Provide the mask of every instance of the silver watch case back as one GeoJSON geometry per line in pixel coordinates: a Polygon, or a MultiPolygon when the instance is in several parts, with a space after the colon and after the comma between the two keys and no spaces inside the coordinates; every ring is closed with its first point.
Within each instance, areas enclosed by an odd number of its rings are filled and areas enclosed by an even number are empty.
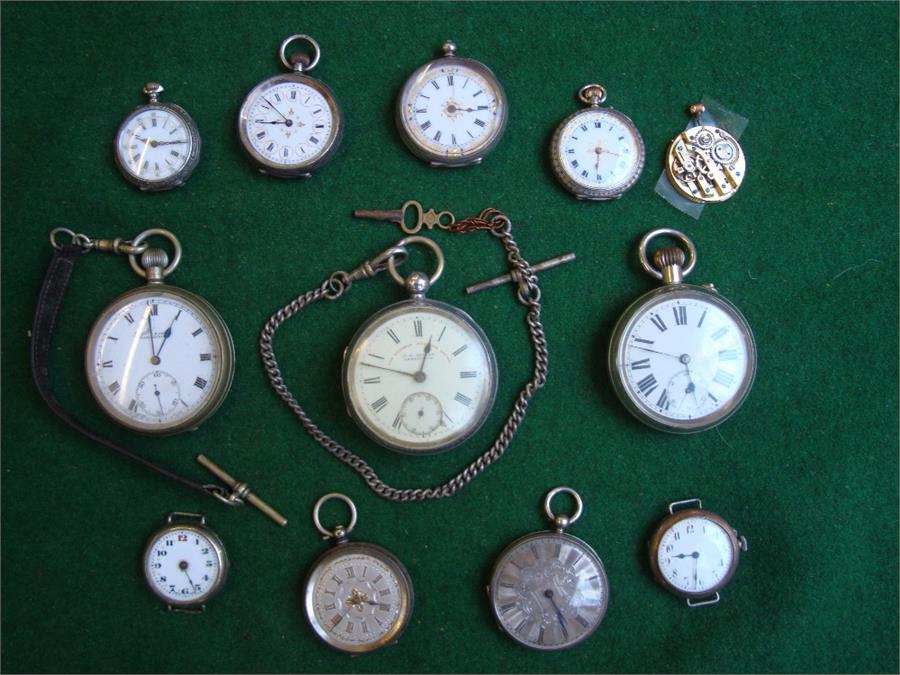
{"type": "Polygon", "coordinates": [[[605,201],[617,199],[634,186],[640,177],[646,162],[646,154],[644,142],[641,135],[632,120],[627,116],[613,108],[593,106],[577,110],[565,118],[558,126],[555,131],[550,145],[551,165],[556,178],[564,187],[578,199],[594,201],[605,201]],[[577,182],[569,176],[562,165],[564,158],[559,155],[559,145],[563,131],[572,120],[582,115],[589,115],[598,111],[602,111],[614,116],[627,128],[632,132],[638,144],[637,163],[633,172],[626,182],[610,189],[600,188],[589,188],[577,182]]]}
{"type": "Polygon", "coordinates": [[[450,304],[425,298],[413,298],[388,305],[371,316],[360,326],[344,351],[342,369],[342,389],[348,414],[370,439],[382,446],[400,453],[415,455],[437,454],[451,449],[461,444],[477,432],[489,415],[495,402],[498,383],[498,373],[495,354],[485,333],[472,317],[462,310],[450,304]],[[448,442],[437,445],[427,443],[400,445],[377,430],[367,425],[356,411],[351,400],[348,366],[351,360],[351,355],[359,349],[358,343],[372,324],[384,319],[387,315],[412,313],[424,307],[449,314],[470,327],[481,342],[488,360],[488,375],[489,381],[486,385],[490,390],[489,398],[484,404],[479,416],[468,431],[457,437],[451,438],[448,442]]]}
{"type": "Polygon", "coordinates": [[[738,308],[716,291],[706,287],[689,284],[680,283],[665,285],[645,293],[628,306],[616,323],[609,343],[608,366],[613,388],[625,408],[638,420],[655,429],[676,434],[686,434],[707,430],[721,424],[738,410],[747,397],[755,378],[757,358],[755,339],[748,322],[738,308]],[[747,346],[747,376],[730,402],[705,416],[687,420],[674,420],[660,415],[639,405],[631,395],[631,390],[624,381],[624,353],[628,334],[634,319],[659,300],[668,300],[672,295],[699,298],[717,306],[732,318],[740,329],[747,346]]]}
{"type": "Polygon", "coordinates": [[[341,144],[344,130],[343,112],[332,90],[322,81],[300,72],[291,72],[277,75],[260,82],[246,95],[239,112],[237,125],[239,138],[246,155],[261,173],[277,177],[292,178],[309,178],[312,174],[330,161],[341,144]],[[247,132],[250,106],[259,96],[273,87],[288,82],[301,83],[317,91],[325,100],[331,111],[333,120],[331,132],[319,155],[311,161],[288,165],[275,163],[258,153],[251,144],[247,132]]]}
{"type": "Polygon", "coordinates": [[[142,191],[163,191],[179,187],[185,183],[194,171],[199,162],[201,147],[201,140],[199,130],[193,119],[184,108],[176,104],[168,102],[158,102],[138,105],[124,119],[117,129],[113,142],[113,154],[116,165],[123,177],[142,191]],[[129,120],[141,111],[163,110],[177,116],[183,120],[191,139],[191,152],[186,163],[179,171],[168,178],[160,181],[150,181],[134,175],[123,165],[118,148],[118,141],[129,120]]]}
{"type": "Polygon", "coordinates": [[[85,350],[85,373],[92,395],[104,412],[122,426],[146,435],[157,436],[166,436],[195,430],[216,411],[228,395],[233,380],[235,356],[233,339],[227,326],[218,311],[205,299],[184,289],[166,284],[149,284],[128,291],[115,298],[98,316],[89,333],[85,350]],[[91,374],[97,369],[93,358],[104,326],[120,306],[143,296],[156,297],[167,294],[173,296],[187,304],[192,304],[207,321],[213,330],[221,358],[220,368],[222,374],[202,405],[190,415],[174,425],[161,428],[159,424],[142,424],[126,416],[108,403],[100,390],[97,378],[91,374]]]}
{"type": "Polygon", "coordinates": [[[407,147],[416,157],[427,162],[433,167],[460,167],[480,164],[483,159],[500,141],[505,131],[508,113],[508,99],[501,84],[491,69],[477,60],[452,56],[446,56],[425,63],[413,72],[404,84],[397,102],[395,119],[400,136],[407,147]],[[450,66],[460,66],[472,69],[492,84],[498,93],[499,120],[492,133],[483,144],[471,151],[476,156],[466,155],[457,157],[435,152],[421,146],[409,130],[408,110],[405,102],[416,83],[432,70],[450,66]]]}
{"type": "Polygon", "coordinates": [[[386,549],[378,545],[366,542],[354,541],[337,543],[317,557],[312,565],[304,583],[304,609],[309,624],[318,637],[331,647],[339,651],[352,654],[368,653],[396,643],[407,628],[413,612],[415,597],[411,578],[405,566],[396,556],[386,549]],[[358,649],[349,649],[344,645],[338,645],[329,631],[315,619],[315,582],[320,572],[332,558],[341,557],[352,553],[364,554],[380,560],[394,571],[399,582],[405,591],[404,605],[401,611],[403,618],[384,636],[375,643],[363,645],[358,649]]]}

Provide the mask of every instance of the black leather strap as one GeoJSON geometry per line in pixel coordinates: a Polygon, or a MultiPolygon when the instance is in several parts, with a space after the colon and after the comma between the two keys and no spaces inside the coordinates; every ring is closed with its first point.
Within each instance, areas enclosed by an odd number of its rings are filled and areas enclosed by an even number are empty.
{"type": "Polygon", "coordinates": [[[56,398],[50,385],[48,361],[56,321],[75,264],[83,254],[83,248],[74,244],[68,244],[55,249],[45,276],[34,317],[31,339],[31,365],[34,382],[41,396],[53,413],[66,424],[88,438],[153,471],[187,487],[207,493],[211,493],[207,486],[190,480],[172,472],[112,442],[83,425],[63,408],[56,398]]]}

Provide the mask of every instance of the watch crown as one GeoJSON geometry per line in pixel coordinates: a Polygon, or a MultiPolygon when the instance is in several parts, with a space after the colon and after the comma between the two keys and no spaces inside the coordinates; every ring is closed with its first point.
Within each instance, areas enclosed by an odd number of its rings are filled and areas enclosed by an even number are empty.
{"type": "Polygon", "coordinates": [[[159,93],[163,92],[164,90],[163,86],[157,82],[150,82],[144,85],[143,91],[149,98],[151,103],[157,103],[159,93]]]}
{"type": "Polygon", "coordinates": [[[167,254],[163,249],[155,248],[147,248],[141,256],[141,265],[146,271],[147,279],[149,283],[161,283],[163,277],[162,273],[169,263],[169,258],[167,254]]]}
{"type": "Polygon", "coordinates": [[[686,258],[684,251],[680,248],[674,247],[668,247],[657,250],[654,254],[654,264],[663,273],[663,281],[666,283],[680,283],[682,279],[682,271],[686,258]]]}
{"type": "Polygon", "coordinates": [[[457,50],[457,46],[452,40],[448,40],[443,43],[442,48],[444,55],[450,57],[454,56],[457,50]]]}

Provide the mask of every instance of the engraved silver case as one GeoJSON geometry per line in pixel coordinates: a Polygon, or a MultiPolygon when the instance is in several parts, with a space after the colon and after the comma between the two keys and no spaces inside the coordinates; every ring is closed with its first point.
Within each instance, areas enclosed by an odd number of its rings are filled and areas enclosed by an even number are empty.
{"type": "Polygon", "coordinates": [[[424,298],[414,298],[392,304],[375,313],[358,329],[344,352],[342,370],[342,387],[347,411],[361,429],[374,441],[382,446],[401,453],[417,455],[434,454],[446,451],[464,442],[481,427],[491,411],[495,400],[498,380],[496,358],[487,336],[477,323],[466,312],[446,303],[424,298]],[[485,385],[489,390],[489,397],[483,401],[473,426],[464,433],[437,445],[430,443],[412,443],[400,445],[377,429],[367,425],[356,411],[351,398],[348,366],[352,355],[360,350],[360,342],[374,323],[393,315],[414,314],[424,308],[451,316],[454,320],[468,325],[480,341],[488,360],[487,381],[485,385]]]}
{"type": "Polygon", "coordinates": [[[618,199],[634,185],[640,177],[644,167],[646,159],[645,147],[642,137],[631,119],[613,108],[589,107],[576,111],[564,119],[558,126],[551,141],[550,148],[551,163],[556,179],[579,200],[602,201],[618,199]],[[560,140],[565,129],[571,121],[581,116],[589,116],[599,110],[613,116],[625,127],[631,131],[637,141],[638,157],[631,176],[623,183],[611,189],[590,188],[576,182],[565,170],[562,163],[567,160],[560,154],[560,140]]]}
{"type": "Polygon", "coordinates": [[[601,559],[591,546],[579,538],[564,532],[555,532],[551,530],[534,532],[519,538],[508,545],[497,558],[491,573],[491,580],[487,588],[493,615],[500,629],[512,639],[529,648],[545,651],[554,651],[571,648],[588,638],[602,622],[607,609],[609,597],[609,584],[605,569],[601,559]],[[513,631],[509,631],[503,624],[498,593],[500,576],[505,562],[517,550],[530,545],[534,540],[553,539],[578,549],[591,559],[599,571],[600,583],[604,590],[599,612],[599,617],[595,624],[575,641],[562,647],[553,645],[541,645],[522,639],[513,631]]]}
{"type": "Polygon", "coordinates": [[[409,624],[414,605],[414,593],[412,581],[406,568],[398,558],[385,548],[368,542],[351,542],[343,541],[337,543],[318,557],[314,562],[306,578],[304,585],[304,607],[309,624],[320,639],[336,650],[351,654],[368,653],[397,642],[409,624]],[[387,634],[374,643],[359,645],[359,649],[352,649],[335,641],[330,631],[317,620],[315,614],[315,590],[318,579],[331,560],[353,553],[366,555],[375,558],[393,570],[400,585],[402,607],[400,611],[402,617],[387,634]]]}
{"type": "Polygon", "coordinates": [[[224,546],[218,535],[201,521],[194,522],[176,521],[170,520],[168,524],[153,533],[146,544],[142,557],[142,566],[145,579],[152,592],[172,608],[201,608],[203,604],[217,594],[221,589],[227,577],[230,565],[224,546]],[[161,594],[152,580],[149,569],[150,556],[154,543],[171,532],[182,530],[195,532],[209,540],[217,559],[220,572],[215,581],[205,593],[200,596],[192,597],[188,600],[180,601],[161,594]]]}
{"type": "Polygon", "coordinates": [[[754,336],[748,322],[737,307],[717,292],[706,287],[680,283],[664,285],[642,295],[625,310],[614,327],[609,347],[608,364],[613,387],[618,397],[627,410],[640,421],[658,430],[681,434],[697,432],[709,429],[723,422],[738,410],[752,387],[756,372],[757,352],[754,336]],[[747,374],[742,384],[730,402],[705,416],[686,420],[676,420],[660,415],[636,399],[626,381],[624,355],[628,336],[634,321],[658,303],[677,298],[695,298],[715,305],[731,317],[739,328],[747,348],[747,374]]]}
{"type": "Polygon", "coordinates": [[[476,60],[451,56],[445,56],[426,63],[413,72],[405,83],[398,98],[395,119],[400,136],[407,147],[415,156],[435,167],[459,167],[479,164],[483,159],[501,140],[506,127],[508,112],[508,101],[504,89],[490,68],[476,60]],[[410,130],[409,125],[407,100],[414,86],[431,71],[446,66],[460,66],[472,69],[492,85],[496,90],[498,97],[499,120],[491,134],[481,145],[465,154],[456,157],[434,152],[430,149],[420,145],[410,130]]]}
{"type": "Polygon", "coordinates": [[[149,284],[125,292],[112,301],[96,319],[89,334],[85,351],[85,373],[92,394],[103,411],[122,426],[147,435],[161,436],[196,430],[200,424],[210,417],[227,397],[233,378],[235,361],[233,339],[223,319],[211,304],[199,296],[183,289],[166,284],[149,284]],[[205,402],[190,415],[173,424],[144,424],[131,419],[109,404],[99,389],[98,379],[95,374],[97,366],[93,358],[105,324],[121,306],[143,298],[161,297],[166,295],[173,296],[183,303],[191,305],[209,324],[221,358],[220,370],[222,375],[217,378],[214,389],[208,395],[205,402]]]}
{"type": "Polygon", "coordinates": [[[256,166],[261,173],[278,177],[293,178],[308,178],[315,171],[332,159],[342,140],[344,125],[343,113],[331,89],[321,81],[300,72],[291,72],[272,77],[257,84],[245,97],[238,115],[237,129],[241,144],[250,161],[256,166]],[[300,83],[317,91],[323,98],[331,111],[333,123],[329,136],[324,143],[322,152],[311,161],[303,161],[289,165],[274,163],[258,153],[249,141],[247,130],[250,106],[258,97],[277,85],[291,82],[300,83]]]}
{"type": "Polygon", "coordinates": [[[143,191],[163,191],[175,188],[184,184],[195,170],[200,158],[201,140],[198,127],[186,110],[177,104],[166,102],[156,102],[140,105],[135,108],[127,115],[119,126],[113,140],[113,155],[117,167],[125,179],[143,191]],[[182,119],[191,139],[191,151],[188,159],[184,166],[176,173],[166,179],[158,181],[150,181],[134,175],[123,165],[118,149],[118,141],[128,122],[134,115],[144,111],[149,112],[153,110],[162,110],[177,116],[182,119]]]}

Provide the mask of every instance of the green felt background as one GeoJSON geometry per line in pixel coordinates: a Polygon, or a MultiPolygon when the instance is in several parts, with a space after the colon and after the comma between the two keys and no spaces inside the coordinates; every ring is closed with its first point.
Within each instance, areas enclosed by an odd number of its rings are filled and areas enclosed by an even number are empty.
{"type": "MultiPolygon", "coordinates": [[[[897,4],[625,4],[2,4],[2,234],[3,258],[2,667],[8,671],[693,671],[893,671],[898,670],[898,350],[897,4]],[[394,208],[410,197],[464,216],[491,204],[509,213],[524,254],[531,262],[573,249],[578,262],[542,277],[551,375],[506,457],[450,501],[403,505],[382,501],[308,438],[269,388],[256,351],[257,333],[270,313],[338,268],[349,268],[399,238],[392,226],[353,220],[353,208],[394,208]],[[53,227],[64,225],[97,236],[131,236],[150,226],[168,226],[182,238],[186,257],[171,281],[206,296],[228,320],[238,348],[235,387],[218,414],[194,434],[163,440],[136,438],[107,422],[91,399],[80,368],[84,339],[95,316],[113,296],[137,284],[124,260],[95,253],[81,263],[63,313],[52,364],[62,401],[108,434],[182,472],[203,476],[192,456],[206,452],[285,512],[291,523],[281,530],[250,509],[232,510],[148,474],[62,428],[38,399],[27,371],[28,332],[53,227]],[[644,231],[661,225],[682,228],[696,239],[700,258],[691,282],[712,282],[744,311],[755,331],[761,359],[755,388],[741,412],[719,429],[685,438],[658,433],[629,418],[611,392],[604,363],[611,325],[630,300],[655,286],[634,261],[635,242],[644,231]],[[606,620],[591,640],[569,653],[535,654],[513,644],[493,625],[483,588],[494,558],[511,539],[545,525],[538,505],[547,489],[564,483],[583,494],[586,514],[571,532],[595,545],[608,569],[612,596],[606,620]],[[406,561],[418,598],[411,626],[397,646],[354,660],[321,645],[305,624],[298,594],[306,567],[324,548],[309,519],[315,497],[330,489],[347,492],[360,507],[357,538],[379,542],[406,561]],[[244,161],[233,129],[244,92],[281,69],[275,51],[284,35],[303,31],[319,39],[324,53],[314,75],[330,84],[346,111],[347,133],[336,159],[307,183],[261,177],[244,161]],[[394,96],[410,71],[432,57],[446,37],[497,72],[509,95],[510,119],[504,140],[479,168],[431,170],[406,152],[393,126],[394,96]],[[548,165],[546,146],[557,123],[576,108],[574,91],[589,80],[607,85],[610,104],[632,117],[647,143],[647,169],[633,190],[616,203],[577,203],[555,184],[548,165]],[[692,611],[654,585],[645,562],[645,540],[669,501],[696,495],[748,536],[751,547],[719,607],[692,611]],[[685,105],[710,95],[751,120],[743,139],[750,171],[740,194],[693,221],[653,194],[667,141],[686,124],[685,105]],[[226,588],[201,617],[168,614],[144,586],[138,561],[146,538],[171,510],[203,510],[225,541],[234,565],[226,588]],[[111,158],[111,135],[152,78],[195,117],[204,140],[201,164],[185,188],[166,194],[141,194],[120,178],[111,158]]],[[[438,234],[449,268],[431,295],[461,306],[479,320],[495,346],[502,380],[494,413],[477,437],[452,453],[421,460],[398,456],[369,443],[344,415],[338,376],[342,348],[365,317],[402,294],[386,276],[359,284],[346,301],[309,310],[276,338],[287,381],[317,420],[399,486],[436,485],[480,453],[498,431],[531,364],[522,311],[508,288],[466,298],[462,286],[505,271],[503,253],[489,236],[438,234]]]]}

